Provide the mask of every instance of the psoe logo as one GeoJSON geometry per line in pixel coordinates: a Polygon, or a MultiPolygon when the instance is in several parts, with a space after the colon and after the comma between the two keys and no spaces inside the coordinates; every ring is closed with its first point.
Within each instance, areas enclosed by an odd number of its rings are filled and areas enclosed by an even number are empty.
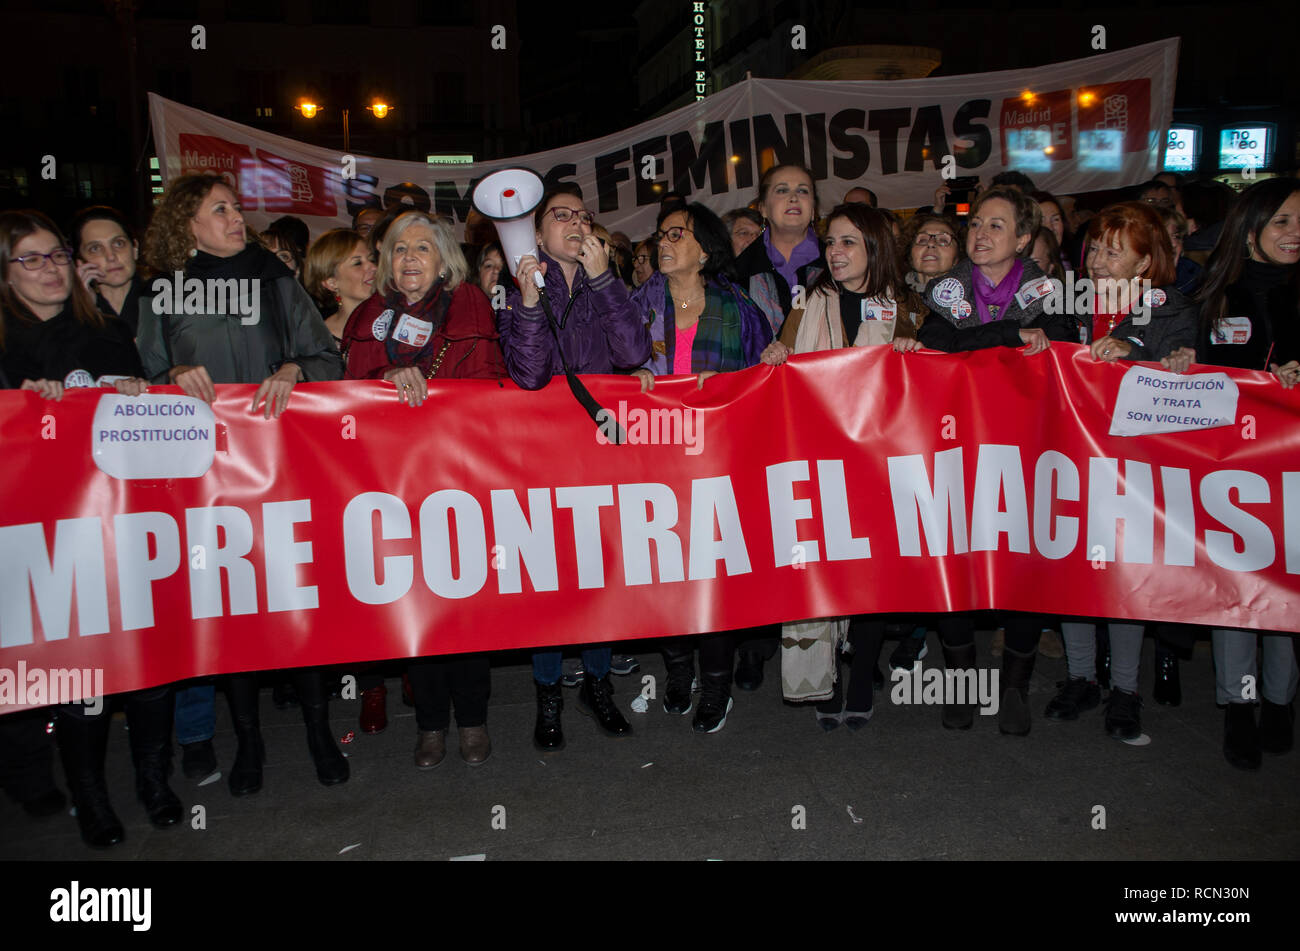
{"type": "Polygon", "coordinates": [[[185,278],[183,272],[177,271],[172,278],[162,276],[155,278],[151,286],[153,292],[152,311],[157,315],[238,316],[242,325],[257,325],[260,319],[260,280],[256,278],[185,278]]]}
{"type": "Polygon", "coordinates": [[[151,930],[151,887],[120,888],[82,888],[75,879],[68,888],[56,888],[51,893],[50,918],[52,922],[76,923],[81,922],[131,922],[134,931],[141,932],[151,930]]]}
{"type": "Polygon", "coordinates": [[[894,669],[891,673],[891,700],[894,704],[959,705],[979,705],[981,716],[997,715],[1000,704],[1000,670],[987,668],[951,670],[932,668],[924,670],[918,660],[911,669],[894,669]]]}
{"type": "Polygon", "coordinates": [[[16,670],[0,667],[0,706],[13,705],[36,707],[60,704],[83,703],[88,714],[97,715],[102,712],[104,701],[104,668],[28,668],[25,661],[19,660],[16,670]]]}

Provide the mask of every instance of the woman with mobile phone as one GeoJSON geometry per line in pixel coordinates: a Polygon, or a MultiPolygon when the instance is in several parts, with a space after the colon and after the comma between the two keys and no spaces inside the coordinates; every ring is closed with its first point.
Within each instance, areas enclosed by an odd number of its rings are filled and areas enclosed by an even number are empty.
{"type": "Polygon", "coordinates": [[[115,315],[125,322],[134,336],[138,326],[141,300],[147,301],[149,296],[147,283],[139,271],[139,243],[132,228],[124,215],[116,209],[106,206],[94,206],[82,210],[74,216],[70,232],[72,247],[77,259],[77,276],[95,297],[96,305],[101,312],[115,315]]]}

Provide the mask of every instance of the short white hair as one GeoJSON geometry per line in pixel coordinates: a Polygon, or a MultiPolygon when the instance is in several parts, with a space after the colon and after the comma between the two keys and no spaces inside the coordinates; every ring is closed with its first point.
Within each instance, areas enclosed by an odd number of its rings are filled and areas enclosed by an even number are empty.
{"type": "Polygon", "coordinates": [[[432,232],[441,262],[441,268],[446,274],[446,289],[451,292],[469,277],[469,266],[449,224],[444,220],[421,211],[411,211],[402,214],[393,221],[385,233],[379,254],[378,273],[382,276],[381,293],[396,291],[392,275],[393,250],[400,236],[413,225],[421,224],[427,226],[432,232]]]}

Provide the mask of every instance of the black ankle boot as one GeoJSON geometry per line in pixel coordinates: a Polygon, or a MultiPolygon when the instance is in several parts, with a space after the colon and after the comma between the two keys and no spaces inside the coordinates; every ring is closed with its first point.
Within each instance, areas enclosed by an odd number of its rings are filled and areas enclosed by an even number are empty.
{"type": "Polygon", "coordinates": [[[127,699],[126,708],[130,742],[136,773],[136,792],[154,827],[165,828],[181,821],[183,806],[167,782],[171,759],[170,739],[172,731],[174,696],[169,687],[135,694],[127,699]]]}
{"type": "MultiPolygon", "coordinates": [[[[108,796],[104,774],[104,764],[110,720],[107,708],[99,716],[86,716],[83,712],[72,713],[62,707],[58,710],[56,734],[67,781],[77,813],[76,817],[83,841],[92,848],[105,849],[121,842],[126,838],[122,824],[113,810],[108,796]]],[[[82,705],[73,705],[80,711],[82,705]]]]}
{"type": "Polygon", "coordinates": [[[1237,768],[1245,770],[1256,770],[1260,768],[1262,759],[1258,728],[1255,719],[1254,705],[1248,702],[1227,704],[1225,715],[1225,727],[1224,750],[1225,757],[1230,764],[1237,768]]]}
{"type": "Polygon", "coordinates": [[[999,713],[999,731],[1005,735],[1024,736],[1029,734],[1032,720],[1027,698],[1029,683],[1035,665],[1037,651],[1036,647],[1025,655],[1008,647],[1004,651],[1000,685],[1002,689],[999,713]]]}
{"type": "Polygon", "coordinates": [[[598,679],[588,672],[584,676],[584,681],[579,690],[578,702],[580,711],[593,717],[604,732],[610,736],[621,737],[630,735],[632,731],[631,726],[619,710],[613,698],[613,690],[608,674],[598,679]]]}
{"type": "MultiPolygon", "coordinates": [[[[976,677],[976,648],[973,642],[959,647],[952,647],[946,644],[942,644],[945,666],[945,699],[951,684],[955,688],[958,677],[962,678],[968,687],[973,688],[977,682],[976,677]]],[[[942,713],[942,723],[945,728],[965,730],[972,728],[977,707],[975,703],[944,702],[942,713]]],[[[965,691],[969,699],[970,689],[965,691]]]]}
{"type": "Polygon", "coordinates": [[[1261,708],[1258,730],[1259,747],[1262,751],[1277,755],[1285,754],[1293,748],[1294,740],[1294,723],[1295,715],[1293,702],[1281,706],[1263,698],[1261,708]]]}
{"type": "Polygon", "coordinates": [[[565,746],[561,723],[563,701],[561,684],[557,683],[552,685],[536,684],[537,700],[537,718],[534,735],[534,745],[543,752],[552,752],[562,750],[565,746]]]}
{"type": "Polygon", "coordinates": [[[349,764],[338,748],[332,734],[329,722],[329,704],[326,683],[322,674],[317,670],[308,669],[300,672],[295,679],[306,728],[307,745],[320,782],[327,787],[347,781],[350,775],[349,764]]]}
{"type": "Polygon", "coordinates": [[[257,682],[254,674],[236,674],[228,677],[227,690],[237,744],[237,752],[229,779],[230,792],[235,796],[249,795],[261,791],[263,778],[262,769],[265,758],[265,751],[260,729],[257,682]]]}

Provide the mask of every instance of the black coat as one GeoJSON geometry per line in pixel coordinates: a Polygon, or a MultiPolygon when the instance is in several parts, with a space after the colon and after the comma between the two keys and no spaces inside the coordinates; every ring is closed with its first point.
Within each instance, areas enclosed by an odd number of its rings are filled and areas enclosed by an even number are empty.
{"type": "Polygon", "coordinates": [[[1200,361],[1211,365],[1268,371],[1268,363],[1281,365],[1300,358],[1300,304],[1294,277],[1279,283],[1256,278],[1269,276],[1269,266],[1247,261],[1241,280],[1226,289],[1224,320],[1213,322],[1204,330],[1197,350],[1200,361]]]}
{"type": "Polygon", "coordinates": [[[66,308],[48,321],[30,321],[6,314],[3,365],[4,372],[12,385],[17,386],[24,380],[47,379],[64,383],[75,370],[83,370],[95,379],[105,375],[142,376],[143,371],[130,328],[120,318],[105,316],[105,326],[97,327],[77,321],[66,308]]]}

